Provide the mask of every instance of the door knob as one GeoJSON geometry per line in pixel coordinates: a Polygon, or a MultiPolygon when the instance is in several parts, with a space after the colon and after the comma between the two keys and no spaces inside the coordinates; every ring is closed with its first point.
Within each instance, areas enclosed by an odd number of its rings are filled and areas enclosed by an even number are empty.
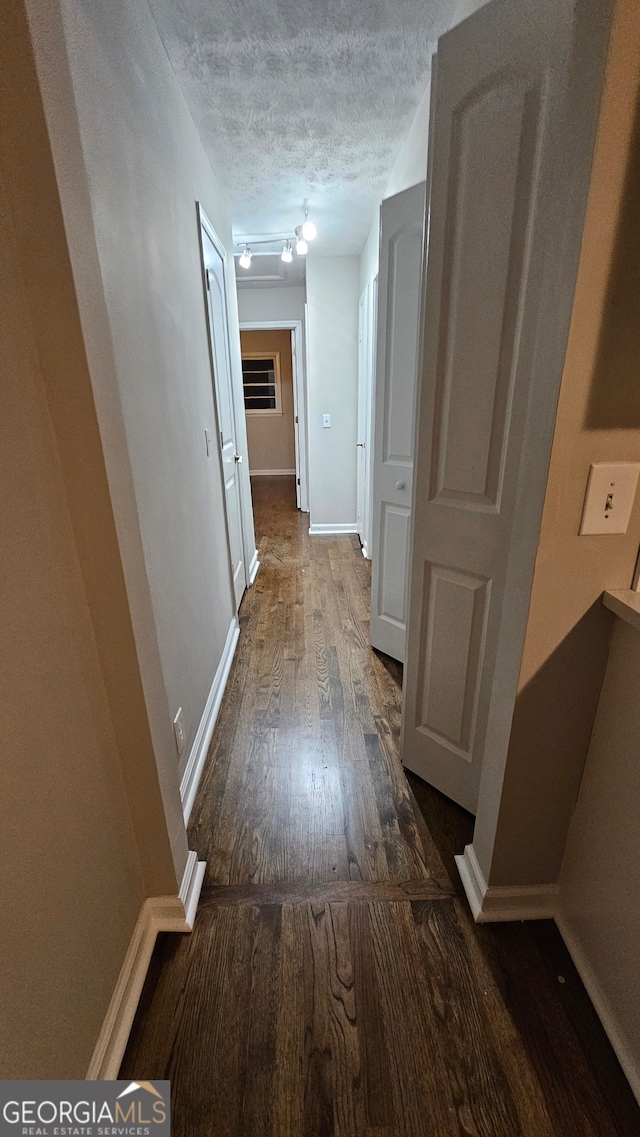
{"type": "Polygon", "coordinates": [[[395,482],[395,489],[400,491],[405,489],[405,482],[400,480],[395,482]]]}
{"type": "Polygon", "coordinates": [[[237,453],[234,454],[234,459],[236,463],[239,463],[243,461],[242,456],[237,453]]]}

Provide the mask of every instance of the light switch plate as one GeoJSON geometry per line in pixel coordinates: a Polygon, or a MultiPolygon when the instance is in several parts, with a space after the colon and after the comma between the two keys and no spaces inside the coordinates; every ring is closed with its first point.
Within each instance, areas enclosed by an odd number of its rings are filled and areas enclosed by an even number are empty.
{"type": "Polygon", "coordinates": [[[176,746],[178,754],[179,756],[181,754],[185,744],[186,738],[184,726],[183,711],[180,707],[173,721],[176,746]]]}
{"type": "Polygon", "coordinates": [[[586,492],[579,535],[612,534],[621,534],[627,531],[640,471],[640,463],[623,462],[614,464],[596,463],[591,465],[586,492]]]}

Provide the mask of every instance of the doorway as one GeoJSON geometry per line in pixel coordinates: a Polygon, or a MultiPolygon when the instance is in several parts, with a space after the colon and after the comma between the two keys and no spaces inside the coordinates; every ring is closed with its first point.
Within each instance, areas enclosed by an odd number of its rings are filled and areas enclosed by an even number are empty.
{"type": "Polygon", "coordinates": [[[309,511],[308,491],[306,390],[303,343],[303,325],[301,320],[240,322],[241,348],[243,360],[243,379],[250,473],[252,477],[289,475],[295,477],[297,508],[304,513],[309,511]]]}
{"type": "Polygon", "coordinates": [[[241,331],[240,335],[243,379],[243,391],[247,433],[249,471],[252,478],[275,476],[295,476],[295,422],[293,392],[293,361],[290,332],[281,329],[241,331]]]}

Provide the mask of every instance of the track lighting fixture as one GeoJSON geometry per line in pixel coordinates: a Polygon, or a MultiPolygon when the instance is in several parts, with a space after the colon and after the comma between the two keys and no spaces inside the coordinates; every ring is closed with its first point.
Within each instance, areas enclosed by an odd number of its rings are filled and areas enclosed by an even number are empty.
{"type": "Polygon", "coordinates": [[[305,241],[312,241],[317,235],[317,230],[315,224],[308,219],[308,209],[305,209],[305,220],[301,227],[301,235],[305,241]]]}
{"type": "MultiPolygon", "coordinates": [[[[256,246],[273,246],[284,240],[284,244],[280,255],[282,260],[286,265],[292,262],[295,242],[295,252],[297,256],[304,257],[308,252],[308,242],[314,239],[317,235],[316,225],[308,217],[308,211],[305,201],[304,221],[294,228],[294,237],[287,236],[286,232],[263,238],[251,239],[251,245],[256,246]]],[[[243,250],[238,258],[240,267],[246,270],[250,267],[253,255],[252,249],[246,241],[239,241],[237,246],[243,250]]]]}

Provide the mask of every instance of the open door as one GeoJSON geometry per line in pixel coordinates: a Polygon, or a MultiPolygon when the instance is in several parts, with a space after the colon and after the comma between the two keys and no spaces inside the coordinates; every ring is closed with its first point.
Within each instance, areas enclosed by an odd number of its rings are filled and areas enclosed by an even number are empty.
{"type": "Polygon", "coordinates": [[[423,269],[422,264],[425,209],[425,182],[384,200],[381,207],[381,235],[378,292],[374,443],[373,450],[373,511],[371,619],[371,641],[373,646],[400,661],[405,659],[407,584],[413,476],[413,455],[419,331],[423,269]]]}
{"type": "Polygon", "coordinates": [[[471,811],[475,811],[484,755],[506,756],[518,678],[554,422],[567,338],[588,185],[610,15],[608,0],[494,0],[439,40],[432,108],[430,160],[430,217],[418,426],[402,762],[471,811]]]}
{"type": "Polygon", "coordinates": [[[357,455],[357,502],[356,515],[363,556],[367,559],[371,559],[370,505],[371,491],[371,431],[373,388],[373,330],[372,299],[374,291],[374,283],[372,279],[365,287],[359,302],[358,351],[357,455]]]}
{"type": "Polygon", "coordinates": [[[218,429],[218,438],[224,483],[228,537],[236,610],[240,604],[246,585],[242,523],[242,504],[237,465],[244,459],[237,449],[236,439],[233,390],[230,351],[224,250],[219,245],[216,237],[200,210],[201,232],[201,245],[206,287],[208,326],[218,429]]]}

